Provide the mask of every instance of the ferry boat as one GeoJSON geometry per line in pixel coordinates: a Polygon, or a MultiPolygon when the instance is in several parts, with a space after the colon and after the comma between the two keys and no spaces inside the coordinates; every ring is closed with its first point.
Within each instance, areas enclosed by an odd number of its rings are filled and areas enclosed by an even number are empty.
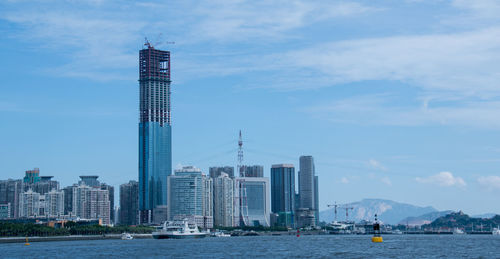
{"type": "Polygon", "coordinates": [[[458,228],[454,228],[453,233],[455,235],[462,235],[466,233],[462,230],[458,228]]]}
{"type": "Polygon", "coordinates": [[[196,224],[189,223],[187,219],[182,220],[168,221],[163,223],[163,226],[159,230],[152,233],[152,237],[155,239],[173,239],[194,238],[205,238],[208,234],[204,232],[200,232],[196,224]]]}
{"type": "Polygon", "coordinates": [[[496,228],[494,228],[492,232],[493,235],[500,235],[500,228],[498,227],[496,228]]]}
{"type": "Polygon", "coordinates": [[[131,234],[127,233],[122,233],[121,238],[123,240],[132,240],[133,238],[133,236],[131,234]]]}

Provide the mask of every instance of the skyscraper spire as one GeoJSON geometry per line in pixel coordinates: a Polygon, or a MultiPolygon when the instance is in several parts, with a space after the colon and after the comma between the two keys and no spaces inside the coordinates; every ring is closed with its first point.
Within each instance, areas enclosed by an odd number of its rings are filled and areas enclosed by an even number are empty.
{"type": "Polygon", "coordinates": [[[243,165],[243,143],[241,130],[239,131],[238,150],[238,169],[240,173],[240,177],[244,177],[245,175],[244,173],[245,169],[243,165]]]}

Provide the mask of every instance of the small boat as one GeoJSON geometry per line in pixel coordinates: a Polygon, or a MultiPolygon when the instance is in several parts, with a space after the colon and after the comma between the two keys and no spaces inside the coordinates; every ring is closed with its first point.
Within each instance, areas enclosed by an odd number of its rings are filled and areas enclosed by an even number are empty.
{"type": "Polygon", "coordinates": [[[127,233],[122,233],[121,238],[123,240],[132,240],[133,238],[133,236],[131,234],[127,233]]]}
{"type": "Polygon", "coordinates": [[[208,233],[199,231],[197,225],[193,223],[189,223],[187,219],[180,220],[168,221],[164,222],[162,227],[157,231],[153,232],[152,235],[154,239],[174,239],[195,238],[202,238],[207,237],[208,233]]]}
{"type": "Polygon", "coordinates": [[[492,232],[493,235],[500,235],[500,228],[494,228],[492,232]]]}
{"type": "Polygon", "coordinates": [[[453,234],[456,235],[462,235],[466,233],[462,230],[458,228],[456,228],[453,230],[453,234]]]}
{"type": "Polygon", "coordinates": [[[216,232],[211,236],[216,237],[231,237],[231,236],[230,234],[226,234],[222,232],[216,232]]]}

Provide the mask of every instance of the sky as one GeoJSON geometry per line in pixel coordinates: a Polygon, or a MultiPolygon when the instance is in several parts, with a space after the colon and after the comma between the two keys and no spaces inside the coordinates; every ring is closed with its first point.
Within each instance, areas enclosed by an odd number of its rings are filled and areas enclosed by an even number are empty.
{"type": "Polygon", "coordinates": [[[173,156],[174,168],[192,164],[206,173],[210,166],[237,165],[238,130],[243,130],[244,164],[262,164],[268,177],[272,164],[291,163],[298,169],[300,155],[314,155],[319,184],[320,210],[326,209],[327,204],[351,202],[366,198],[381,198],[444,210],[462,210],[469,214],[500,213],[500,49],[500,1],[490,0],[418,0],[342,1],[329,0],[209,1],[8,0],[0,2],[0,179],[22,178],[26,170],[39,166],[41,175],[52,175],[64,186],[76,183],[79,175],[98,174],[101,181],[116,186],[138,178],[138,53],[147,37],[157,48],[171,51],[173,156]]]}

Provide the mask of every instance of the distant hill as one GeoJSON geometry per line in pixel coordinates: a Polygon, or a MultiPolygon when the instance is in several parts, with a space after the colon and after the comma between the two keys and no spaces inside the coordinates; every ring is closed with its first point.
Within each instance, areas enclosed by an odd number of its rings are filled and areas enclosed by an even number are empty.
{"type": "MultiPolygon", "coordinates": [[[[389,200],[377,199],[364,199],[357,202],[349,203],[348,206],[354,208],[353,210],[349,210],[349,220],[358,222],[363,220],[372,221],[375,214],[378,214],[379,218],[383,223],[390,224],[396,224],[408,217],[414,217],[437,211],[435,208],[429,206],[427,207],[421,207],[389,200]]],[[[334,208],[320,212],[320,220],[326,222],[332,222],[334,219],[334,208]]],[[[337,220],[341,221],[345,220],[345,209],[341,208],[337,208],[337,220]]]]}
{"type": "Polygon", "coordinates": [[[474,218],[467,215],[462,212],[455,212],[439,218],[438,218],[431,223],[421,226],[424,228],[448,228],[452,229],[455,228],[459,228],[468,230],[472,230],[473,227],[476,231],[480,228],[488,229],[500,225],[500,215],[497,215],[489,219],[487,218],[474,218]]]}
{"type": "Polygon", "coordinates": [[[470,217],[475,218],[483,218],[490,219],[497,215],[498,214],[492,213],[484,213],[486,214],[473,215],[470,217]]]}
{"type": "Polygon", "coordinates": [[[400,221],[398,224],[404,225],[415,226],[420,226],[426,224],[428,224],[440,217],[447,215],[454,212],[454,211],[449,210],[447,211],[439,211],[427,213],[419,216],[416,216],[408,217],[400,221]]]}

